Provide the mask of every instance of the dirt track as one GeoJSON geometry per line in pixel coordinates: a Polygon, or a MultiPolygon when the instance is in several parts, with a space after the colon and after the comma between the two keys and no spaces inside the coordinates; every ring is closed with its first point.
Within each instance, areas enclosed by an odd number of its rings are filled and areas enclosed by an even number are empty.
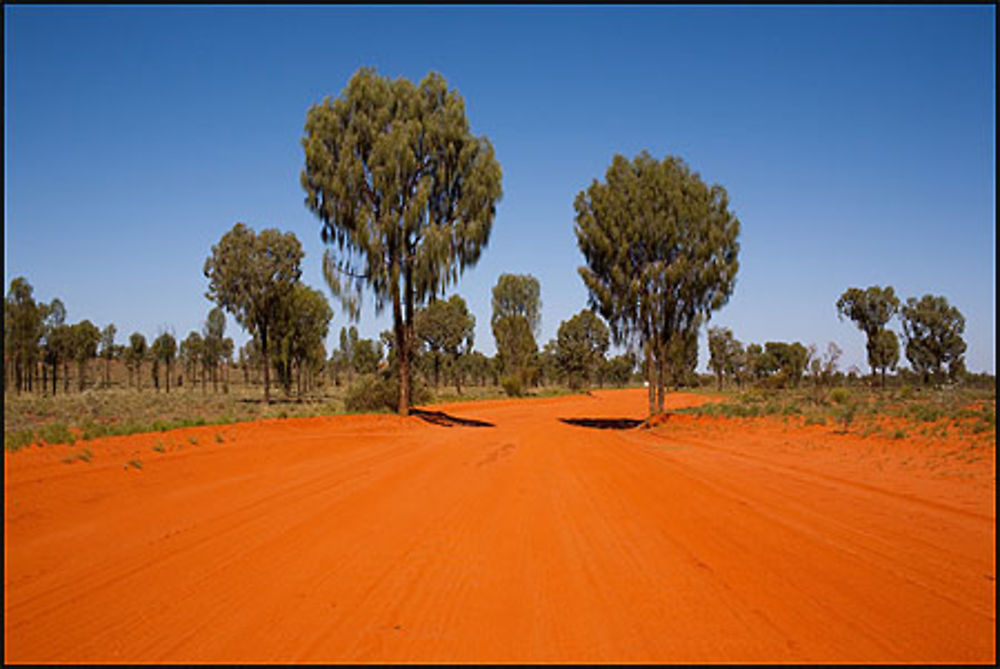
{"type": "MultiPolygon", "coordinates": [[[[733,430],[734,423],[675,416],[653,430],[616,430],[644,414],[643,390],[514,402],[503,401],[432,407],[453,416],[490,425],[433,424],[439,417],[349,416],[200,428],[5,453],[5,660],[9,662],[747,662],[995,662],[995,462],[992,453],[962,477],[941,476],[895,460],[861,456],[872,440],[832,435],[829,427],[733,430]],[[61,461],[86,446],[94,452],[91,463],[61,461]]],[[[670,394],[673,407],[696,398],[670,394]]]]}

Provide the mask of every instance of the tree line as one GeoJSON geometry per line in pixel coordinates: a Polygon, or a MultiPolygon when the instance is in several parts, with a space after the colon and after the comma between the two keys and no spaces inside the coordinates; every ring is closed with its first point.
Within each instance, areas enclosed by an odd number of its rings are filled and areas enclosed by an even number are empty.
{"type": "MultiPolygon", "coordinates": [[[[306,208],[320,221],[324,280],[352,322],[359,319],[364,289],[372,291],[376,313],[391,309],[393,326],[375,342],[358,341],[355,329],[341,330],[340,347],[328,361],[322,346],[333,314],[322,293],[301,283],[302,247],[295,235],[270,228],[258,232],[239,222],[213,246],[204,266],[208,299],[227,312],[252,336],[239,355],[246,378],[252,367],[263,371],[264,400],[270,402],[271,370],[288,393],[294,383],[299,394],[319,380],[325,367],[336,383],[375,364],[392,383],[394,409],[405,416],[413,404],[415,369],[437,386],[444,372],[461,392],[462,379],[489,376],[514,396],[548,379],[559,378],[574,388],[611,379],[624,380],[638,365],[649,389],[649,414],[663,411],[665,389],[691,381],[697,362],[698,331],[732,296],[738,269],[740,221],[730,209],[727,191],[720,184],[708,184],[678,156],[657,160],[644,151],[631,160],[615,154],[601,182],[595,179],[574,198],[574,234],[586,264],[578,269],[588,293],[588,307],[560,325],[556,338],[539,350],[540,285],[532,275],[502,274],[493,288],[490,326],[498,349],[492,363],[473,349],[474,318],[459,295],[444,296],[465,269],[474,266],[487,246],[501,193],[502,172],[489,139],[471,134],[462,96],[433,71],[417,85],[403,78],[392,80],[363,66],[333,101],[329,97],[307,109],[302,144],[305,165],[299,174],[306,208]],[[627,352],[611,361],[604,357],[611,341],[627,352]]],[[[854,320],[868,336],[869,362],[884,373],[898,361],[898,338],[884,326],[897,311],[903,314],[907,359],[929,379],[946,366],[952,375],[960,372],[964,320],[943,298],[928,296],[902,306],[874,288],[848,290],[837,303],[838,312],[854,320]]],[[[807,367],[836,364],[832,348],[824,361],[800,343],[741,344],[717,329],[710,330],[711,369],[733,379],[773,377],[794,385],[807,367]]],[[[16,321],[10,352],[16,387],[21,390],[52,316],[36,307],[25,307],[24,286],[12,287],[7,306],[16,321]]],[[[83,324],[54,358],[86,360],[101,335],[83,324]]],[[[204,332],[182,342],[182,358],[227,356],[226,347],[204,332]]],[[[171,367],[172,337],[150,347],[155,364],[171,367]]],[[[132,336],[130,350],[143,349],[143,342],[132,336]]],[[[140,367],[146,352],[136,354],[133,362],[140,367]]]]}

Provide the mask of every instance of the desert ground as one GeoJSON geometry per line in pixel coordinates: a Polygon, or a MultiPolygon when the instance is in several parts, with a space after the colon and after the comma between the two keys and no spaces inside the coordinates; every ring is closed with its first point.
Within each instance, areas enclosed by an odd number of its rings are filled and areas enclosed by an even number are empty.
{"type": "MultiPolygon", "coordinates": [[[[780,418],[732,419],[670,414],[651,428],[635,427],[646,413],[643,388],[528,400],[503,400],[436,405],[415,416],[359,415],[272,420],[113,437],[5,452],[5,662],[655,662],[995,663],[995,452],[951,458],[961,447],[836,432],[834,426],[790,424],[780,418]]],[[[706,401],[702,396],[670,393],[669,409],[706,401]]]]}

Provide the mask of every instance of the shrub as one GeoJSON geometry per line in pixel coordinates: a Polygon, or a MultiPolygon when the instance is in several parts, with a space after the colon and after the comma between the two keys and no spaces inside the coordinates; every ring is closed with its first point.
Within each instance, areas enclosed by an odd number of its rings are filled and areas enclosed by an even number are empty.
{"type": "MultiPolygon", "coordinates": [[[[360,377],[348,388],[344,400],[345,409],[350,412],[383,411],[395,411],[398,406],[398,382],[394,377],[386,378],[377,374],[368,374],[360,377]]],[[[432,398],[429,389],[422,383],[414,379],[411,385],[411,401],[414,405],[428,402],[432,398]]]]}
{"type": "Polygon", "coordinates": [[[828,398],[831,403],[838,405],[842,405],[846,403],[849,398],[849,392],[844,388],[838,387],[829,392],[828,398]]]}
{"type": "Polygon", "coordinates": [[[516,376],[506,376],[501,379],[501,384],[506,394],[510,397],[521,397],[523,394],[523,387],[520,379],[516,376]]]}

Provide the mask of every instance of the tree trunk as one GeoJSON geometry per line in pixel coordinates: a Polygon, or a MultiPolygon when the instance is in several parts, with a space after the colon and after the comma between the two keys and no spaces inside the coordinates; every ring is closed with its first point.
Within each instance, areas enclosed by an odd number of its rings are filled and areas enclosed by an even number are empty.
{"type": "Polygon", "coordinates": [[[648,390],[648,412],[650,417],[654,416],[656,409],[656,402],[655,398],[656,388],[655,380],[653,371],[655,362],[653,358],[653,352],[651,343],[647,341],[646,348],[646,374],[648,390]]]}
{"type": "Polygon", "coordinates": [[[663,349],[666,347],[658,345],[657,384],[657,413],[661,415],[664,411],[664,399],[666,380],[666,361],[663,349]]]}
{"type": "Polygon", "coordinates": [[[265,399],[265,404],[270,404],[269,384],[270,378],[270,363],[266,328],[261,327],[261,345],[263,357],[264,375],[265,399]]]}
{"type": "Polygon", "coordinates": [[[399,391],[397,413],[402,416],[407,416],[409,411],[409,358],[405,340],[406,336],[398,288],[394,291],[393,300],[393,309],[394,331],[396,346],[396,352],[399,380],[399,391]]]}
{"type": "Polygon", "coordinates": [[[166,392],[169,393],[170,389],[170,385],[171,365],[168,360],[166,363],[166,392]]]}
{"type": "Polygon", "coordinates": [[[108,388],[110,387],[110,364],[111,358],[107,356],[106,361],[106,370],[105,387],[108,388]]]}

